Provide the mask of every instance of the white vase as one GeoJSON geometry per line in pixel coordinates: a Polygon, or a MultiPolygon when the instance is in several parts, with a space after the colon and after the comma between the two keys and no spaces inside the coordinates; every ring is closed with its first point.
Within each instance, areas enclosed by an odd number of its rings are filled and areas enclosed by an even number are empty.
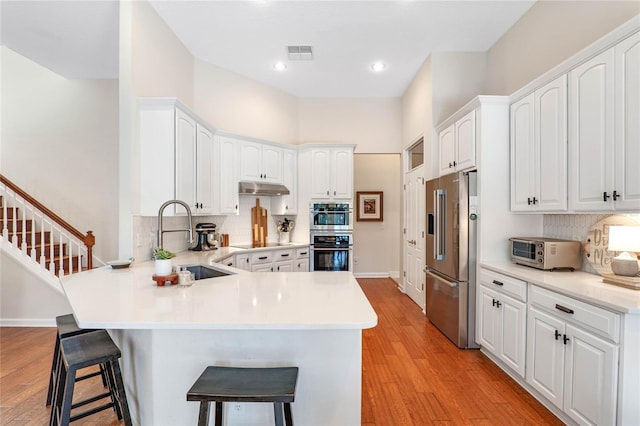
{"type": "Polygon", "coordinates": [[[290,233],[281,231],[280,233],[279,231],[279,242],[280,244],[289,243],[290,241],[290,233]]]}
{"type": "Polygon", "coordinates": [[[159,276],[167,276],[171,274],[172,270],[172,259],[156,259],[155,262],[155,274],[159,276]]]}

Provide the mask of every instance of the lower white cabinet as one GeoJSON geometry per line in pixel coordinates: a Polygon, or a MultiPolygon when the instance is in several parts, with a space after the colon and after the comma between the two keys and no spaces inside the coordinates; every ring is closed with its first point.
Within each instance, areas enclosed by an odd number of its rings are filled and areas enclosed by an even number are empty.
{"type": "Polygon", "coordinates": [[[294,265],[294,271],[299,272],[309,272],[309,246],[305,247],[296,249],[296,259],[294,265]]]}
{"type": "Polygon", "coordinates": [[[273,259],[274,260],[273,269],[274,272],[294,272],[294,259],[295,253],[294,249],[287,249],[285,250],[277,250],[274,252],[273,259]]]}
{"type": "Polygon", "coordinates": [[[234,257],[234,264],[230,266],[233,266],[239,269],[250,271],[251,269],[250,261],[250,257],[248,253],[243,253],[241,254],[236,254],[234,257]]]}
{"type": "Polygon", "coordinates": [[[526,282],[502,275],[491,271],[481,270],[477,306],[477,341],[484,349],[490,352],[515,372],[523,378],[525,377],[526,312],[526,282]]]}
{"type": "Polygon", "coordinates": [[[305,272],[309,271],[309,246],[281,249],[252,251],[240,253],[234,255],[234,267],[253,272],[305,272]]]}
{"type": "Polygon", "coordinates": [[[620,321],[619,315],[551,291],[530,285],[530,304],[528,312],[527,370],[526,381],[535,389],[579,424],[596,425],[611,425],[616,424],[619,349],[618,345],[620,321]]]}

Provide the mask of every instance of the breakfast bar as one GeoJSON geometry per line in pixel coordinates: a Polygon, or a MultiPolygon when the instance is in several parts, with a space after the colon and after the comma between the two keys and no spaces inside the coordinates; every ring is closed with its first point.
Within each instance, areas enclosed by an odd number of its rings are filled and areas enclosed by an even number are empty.
{"type": "MultiPolygon", "coordinates": [[[[197,423],[198,404],[186,401],[186,392],[207,366],[267,367],[296,366],[300,368],[295,401],[292,406],[295,425],[359,425],[361,413],[362,330],[377,325],[377,317],[351,272],[333,272],[251,273],[216,264],[214,255],[187,253],[174,258],[174,265],[210,264],[230,275],[194,281],[190,286],[167,285],[159,288],[152,279],[153,261],[136,263],[125,269],[100,268],[62,278],[62,284],[77,321],[82,328],[106,328],[122,352],[124,382],[134,424],[147,425],[185,425],[197,423]]],[[[225,416],[230,424],[253,425],[273,424],[273,409],[269,403],[225,404],[225,416]]]]}

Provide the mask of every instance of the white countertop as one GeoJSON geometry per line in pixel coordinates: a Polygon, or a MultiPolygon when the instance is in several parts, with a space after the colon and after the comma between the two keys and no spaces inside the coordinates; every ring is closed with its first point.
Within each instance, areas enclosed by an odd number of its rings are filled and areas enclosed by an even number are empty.
{"type": "Polygon", "coordinates": [[[481,267],[512,276],[542,287],[597,305],[619,312],[630,314],[640,314],[640,291],[626,288],[602,282],[602,276],[578,271],[544,271],[511,263],[488,262],[480,265],[481,267]]]}
{"type": "MultiPolygon", "coordinates": [[[[189,288],[169,284],[159,288],[151,278],[154,272],[153,260],[133,264],[127,269],[113,269],[108,266],[60,278],[62,285],[79,325],[84,328],[130,329],[289,330],[338,329],[362,329],[374,327],[377,323],[377,316],[351,272],[247,272],[217,264],[216,268],[234,272],[234,275],[195,281],[189,288]]],[[[242,250],[226,246],[212,252],[186,252],[173,259],[173,265],[209,264],[242,250]]]]}

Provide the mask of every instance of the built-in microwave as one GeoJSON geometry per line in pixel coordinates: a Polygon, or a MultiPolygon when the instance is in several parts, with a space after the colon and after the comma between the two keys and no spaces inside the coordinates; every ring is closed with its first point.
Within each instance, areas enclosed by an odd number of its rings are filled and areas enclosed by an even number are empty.
{"type": "Polygon", "coordinates": [[[578,241],[574,241],[548,238],[510,237],[511,260],[515,263],[544,270],[567,269],[577,270],[581,269],[582,261],[581,250],[582,244],[578,241]]]}
{"type": "Polygon", "coordinates": [[[353,209],[350,203],[313,202],[312,202],[310,205],[310,221],[309,219],[310,230],[318,230],[322,231],[329,230],[335,230],[350,231],[353,227],[353,209]]]}

